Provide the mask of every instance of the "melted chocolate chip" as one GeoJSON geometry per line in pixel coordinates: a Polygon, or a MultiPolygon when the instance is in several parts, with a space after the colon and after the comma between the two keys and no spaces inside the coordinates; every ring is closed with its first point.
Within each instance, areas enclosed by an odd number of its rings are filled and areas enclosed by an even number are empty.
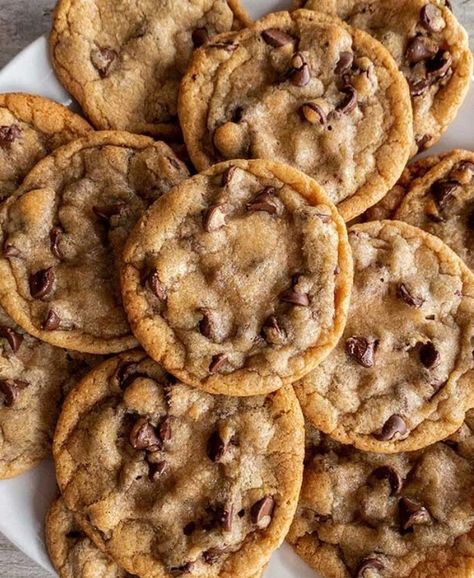
{"type": "Polygon", "coordinates": [[[6,241],[5,242],[3,246],[3,253],[4,257],[9,258],[16,257],[20,256],[21,252],[14,246],[6,241]]]}
{"type": "Polygon", "coordinates": [[[271,214],[275,214],[278,210],[278,206],[276,201],[274,197],[276,190],[272,187],[266,187],[263,191],[254,198],[246,207],[248,211],[258,212],[259,211],[266,212],[271,214]]]}
{"type": "Polygon", "coordinates": [[[426,78],[422,78],[415,80],[410,80],[409,84],[410,90],[410,94],[414,97],[421,96],[427,92],[431,85],[431,82],[426,78]]]}
{"type": "Polygon", "coordinates": [[[119,364],[113,376],[117,383],[120,388],[124,390],[130,385],[132,381],[138,377],[142,376],[144,374],[137,374],[137,363],[133,362],[124,362],[119,364]]]}
{"type": "Polygon", "coordinates": [[[20,347],[23,341],[23,336],[21,335],[13,329],[9,327],[5,326],[0,326],[0,337],[6,339],[12,351],[16,353],[20,347]]]}
{"type": "Polygon", "coordinates": [[[403,437],[409,431],[404,420],[400,415],[395,414],[390,417],[385,423],[382,428],[381,433],[376,436],[379,440],[384,441],[389,441],[395,439],[395,437],[403,437]]]}
{"type": "Polygon", "coordinates": [[[399,514],[401,529],[406,531],[412,528],[416,525],[426,524],[430,522],[431,518],[427,509],[415,501],[407,497],[403,497],[398,501],[399,514]]]}
{"type": "Polygon", "coordinates": [[[327,115],[323,108],[319,104],[312,102],[306,102],[300,109],[300,113],[303,119],[312,124],[316,124],[325,125],[327,121],[327,115]]]}
{"type": "Polygon", "coordinates": [[[63,255],[59,247],[59,243],[62,235],[64,232],[61,227],[53,227],[50,232],[50,246],[52,254],[59,260],[63,260],[63,255]]]}
{"type": "Polygon", "coordinates": [[[442,17],[442,13],[440,9],[433,4],[427,4],[421,9],[420,16],[420,21],[424,28],[431,32],[440,32],[445,28],[445,23],[442,17]]]}
{"type": "Polygon", "coordinates": [[[54,269],[51,266],[50,268],[38,271],[30,276],[29,281],[29,285],[31,297],[35,299],[41,299],[46,296],[50,294],[53,288],[55,277],[54,269]]]}
{"type": "Polygon", "coordinates": [[[5,379],[0,381],[0,393],[3,394],[3,402],[6,407],[12,407],[15,403],[17,401],[20,391],[28,387],[29,383],[25,381],[19,380],[5,379]]]}
{"type": "Polygon", "coordinates": [[[233,165],[228,168],[225,171],[222,175],[222,186],[226,186],[229,185],[237,169],[238,168],[234,165],[233,165]]]}
{"type": "Polygon", "coordinates": [[[422,364],[428,369],[432,368],[438,364],[440,359],[440,355],[431,341],[422,344],[419,349],[419,358],[422,364]]]}
{"type": "Polygon", "coordinates": [[[362,561],[357,573],[357,578],[373,578],[375,572],[381,572],[384,568],[384,564],[377,558],[372,557],[368,557],[362,561]]]}
{"type": "Polygon", "coordinates": [[[450,72],[453,60],[451,54],[445,51],[446,52],[439,51],[434,58],[427,62],[427,69],[429,78],[434,82],[435,82],[443,78],[450,72]]]}
{"type": "Polygon", "coordinates": [[[210,339],[213,333],[213,328],[211,311],[207,308],[203,308],[200,310],[202,314],[202,318],[199,323],[199,330],[202,335],[207,338],[210,339]]]}
{"type": "Polygon", "coordinates": [[[169,569],[170,574],[174,577],[182,576],[183,574],[190,573],[194,567],[194,563],[193,562],[189,562],[179,567],[173,567],[169,569]]]}
{"type": "Polygon", "coordinates": [[[385,478],[389,482],[391,489],[391,495],[395,495],[399,494],[403,486],[403,481],[399,473],[392,467],[387,465],[388,466],[381,466],[377,468],[373,471],[371,475],[380,480],[385,478]]]}
{"type": "Polygon", "coordinates": [[[449,201],[454,195],[459,188],[459,184],[457,181],[450,179],[442,179],[435,182],[431,185],[430,192],[439,206],[443,209],[449,201]]]}
{"type": "Polygon", "coordinates": [[[162,442],[165,443],[170,441],[172,437],[172,434],[171,421],[169,417],[166,417],[161,423],[159,429],[159,436],[162,442]]]}
{"type": "Polygon", "coordinates": [[[224,205],[215,205],[211,206],[206,215],[204,221],[204,229],[208,232],[213,232],[225,226],[226,225],[225,216],[226,213],[224,205]]]}
{"type": "Polygon", "coordinates": [[[266,528],[270,525],[272,518],[275,506],[275,499],[271,496],[266,496],[258,501],[252,506],[251,511],[251,516],[252,522],[258,526],[258,528],[262,529],[266,528]]]}
{"type": "Polygon", "coordinates": [[[167,472],[169,468],[167,461],[161,461],[157,463],[149,463],[149,478],[151,482],[156,482],[164,476],[167,472]]]}
{"type": "Polygon", "coordinates": [[[361,365],[366,368],[369,368],[373,366],[375,362],[375,351],[378,344],[378,341],[372,338],[359,337],[353,336],[355,337],[348,338],[345,345],[346,353],[352,357],[361,365]]]}
{"type": "Polygon", "coordinates": [[[267,319],[262,329],[262,332],[264,336],[267,343],[274,344],[281,344],[285,340],[286,336],[285,332],[280,326],[277,317],[273,315],[267,319]]]}
{"type": "Polygon", "coordinates": [[[91,52],[91,62],[98,72],[101,78],[106,78],[111,71],[111,67],[117,58],[118,55],[116,51],[107,47],[103,47],[105,48],[96,49],[91,52]]]}
{"type": "Polygon", "coordinates": [[[335,70],[336,75],[343,75],[348,73],[351,69],[354,61],[354,57],[353,53],[348,51],[340,52],[340,57],[336,65],[335,70]]]}
{"type": "Polygon", "coordinates": [[[297,41],[294,37],[282,30],[277,28],[270,28],[262,32],[262,37],[265,42],[269,45],[275,48],[279,48],[289,44],[297,41]]]}
{"type": "Polygon", "coordinates": [[[151,292],[161,301],[165,301],[167,296],[166,291],[163,285],[160,280],[158,272],[155,270],[149,273],[147,278],[146,283],[151,292]]]}
{"type": "Polygon", "coordinates": [[[412,64],[414,64],[428,60],[434,57],[437,53],[439,49],[438,45],[430,38],[423,36],[416,36],[409,41],[405,54],[406,59],[412,64]]]}
{"type": "Polygon", "coordinates": [[[209,34],[206,28],[205,27],[201,27],[195,29],[192,34],[192,41],[195,48],[197,48],[205,44],[210,39],[209,34]]]}
{"type": "Polygon", "coordinates": [[[213,356],[209,366],[209,372],[212,374],[219,372],[220,369],[224,366],[227,361],[227,357],[225,354],[221,353],[213,356]]]}
{"type": "Polygon", "coordinates": [[[49,310],[45,319],[42,326],[43,330],[48,331],[53,331],[57,330],[60,326],[61,320],[58,314],[53,310],[49,310]]]}
{"type": "Polygon", "coordinates": [[[208,550],[203,553],[203,558],[206,563],[210,565],[211,565],[215,564],[218,560],[227,550],[226,548],[220,548],[216,547],[208,550]]]}
{"type": "Polygon", "coordinates": [[[357,107],[358,101],[358,96],[357,92],[355,88],[351,86],[347,86],[340,90],[345,96],[340,103],[336,106],[336,110],[342,114],[348,114],[352,112],[357,107]]]}
{"type": "Polygon", "coordinates": [[[210,460],[216,463],[221,461],[228,449],[229,444],[224,441],[221,437],[218,431],[216,429],[211,435],[208,441],[207,448],[207,454],[210,460]]]}
{"type": "Polygon", "coordinates": [[[162,447],[162,440],[157,435],[154,427],[148,422],[146,418],[140,418],[133,427],[129,437],[130,443],[134,449],[141,450],[146,450],[150,452],[159,451],[162,447]]]}
{"type": "Polygon", "coordinates": [[[21,137],[22,133],[21,129],[16,125],[11,125],[7,126],[0,126],[0,147],[5,148],[12,144],[16,140],[21,137]]]}
{"type": "Polygon", "coordinates": [[[311,79],[311,75],[309,66],[301,53],[296,53],[292,59],[292,69],[290,72],[289,77],[292,84],[298,87],[304,87],[309,83],[311,79]]]}
{"type": "Polygon", "coordinates": [[[397,286],[397,291],[396,293],[398,298],[402,300],[408,305],[415,308],[419,308],[424,304],[424,299],[416,296],[411,293],[405,284],[402,283],[397,286]]]}

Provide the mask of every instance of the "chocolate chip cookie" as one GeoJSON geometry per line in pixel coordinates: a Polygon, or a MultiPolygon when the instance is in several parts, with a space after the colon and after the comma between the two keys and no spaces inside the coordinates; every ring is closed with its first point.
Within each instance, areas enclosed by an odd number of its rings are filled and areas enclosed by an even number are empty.
{"type": "Polygon", "coordinates": [[[440,238],[456,252],[473,271],[474,268],[474,152],[457,150],[452,152],[435,164],[424,177],[412,183],[409,191],[396,213],[396,218],[419,227],[440,238]]]}
{"type": "Polygon", "coordinates": [[[177,118],[177,103],[179,83],[186,69],[194,48],[205,43],[215,34],[228,31],[249,21],[238,0],[172,0],[143,0],[139,3],[133,0],[60,0],[57,4],[50,41],[52,62],[59,79],[81,105],[91,122],[99,129],[113,129],[153,135],[176,137],[179,133],[177,118]]]}
{"type": "Polygon", "coordinates": [[[313,429],[308,427],[305,475],[299,506],[288,539],[300,556],[325,578],[470,578],[474,571],[474,502],[473,498],[474,476],[474,414],[470,410],[462,427],[453,437],[419,451],[391,455],[362,452],[339,443],[313,429]]]}
{"type": "Polygon", "coordinates": [[[0,479],[10,478],[18,475],[33,467],[49,455],[53,436],[62,401],[65,395],[78,379],[96,363],[100,361],[101,357],[74,353],[39,341],[26,333],[13,323],[0,307],[0,479]]]}
{"type": "Polygon", "coordinates": [[[346,319],[352,279],[352,262],[344,222],[315,181],[288,166],[261,160],[249,161],[241,160],[219,164],[179,185],[153,205],[131,234],[125,249],[122,282],[124,305],[136,337],[152,357],[184,382],[209,392],[230,395],[256,395],[270,392],[303,376],[329,354],[341,336],[346,319]]]}
{"type": "Polygon", "coordinates": [[[301,483],[304,447],[304,431],[302,415],[292,388],[288,386],[271,395],[246,398],[212,396],[180,383],[142,352],[134,351],[110,359],[94,370],[75,388],[66,401],[56,432],[54,449],[57,477],[67,507],[80,516],[96,542],[128,572],[149,578],[180,576],[233,578],[253,576],[267,563],[271,553],[284,539],[295,512],[301,483]]]}
{"type": "Polygon", "coordinates": [[[472,58],[466,33],[452,13],[449,2],[442,0],[308,0],[302,3],[298,0],[295,4],[338,16],[353,26],[366,31],[383,43],[392,55],[409,83],[413,106],[415,145],[413,151],[426,149],[438,141],[455,117],[469,89],[472,70],[472,58]]]}
{"type": "Polygon", "coordinates": [[[306,415],[316,427],[343,443],[352,443],[361,449],[388,453],[420,449],[453,433],[463,422],[466,410],[474,407],[474,359],[472,353],[472,342],[474,335],[474,276],[456,255],[437,238],[407,224],[396,221],[382,221],[353,226],[349,236],[354,258],[354,285],[347,325],[338,346],[318,368],[297,384],[296,389],[306,415]]]}
{"type": "Polygon", "coordinates": [[[346,221],[352,219],[376,202],[395,184],[407,162],[413,137],[410,98],[407,84],[387,50],[378,42],[365,33],[351,28],[340,21],[313,11],[302,10],[291,13],[283,12],[267,16],[245,31],[220,36],[195,52],[180,91],[179,114],[184,135],[192,161],[198,169],[203,170],[219,160],[238,158],[263,158],[288,163],[315,178],[337,205],[346,221]]]}
{"type": "Polygon", "coordinates": [[[87,134],[92,128],[86,121],[65,107],[42,97],[23,94],[10,93],[0,95],[0,202],[15,192],[27,174],[39,160],[46,156],[58,147],[87,134]]]}
{"type": "Polygon", "coordinates": [[[0,256],[0,301],[9,315],[30,334],[54,345],[91,353],[108,353],[128,349],[135,344],[122,307],[118,275],[114,266],[131,228],[149,205],[163,193],[187,177],[188,173],[184,165],[164,143],[126,133],[104,132],[94,133],[59,149],[42,161],[31,171],[14,197],[7,200],[0,212],[0,245],[3,249],[0,256]]]}

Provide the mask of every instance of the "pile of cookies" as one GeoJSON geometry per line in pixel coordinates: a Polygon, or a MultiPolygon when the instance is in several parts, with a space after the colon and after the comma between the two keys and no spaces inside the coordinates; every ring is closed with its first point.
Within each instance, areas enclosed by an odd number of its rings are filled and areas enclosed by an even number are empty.
{"type": "Polygon", "coordinates": [[[469,88],[472,62],[466,35],[446,0],[296,0],[291,11],[275,13],[253,23],[236,0],[59,0],[50,39],[52,63],[60,80],[80,105],[88,122],[64,107],[34,95],[0,95],[0,479],[20,475],[53,452],[60,495],[45,520],[50,557],[61,578],[259,578],[285,537],[306,562],[325,578],[467,577],[474,567],[474,152],[456,151],[407,163],[416,153],[434,145],[453,120],[469,88]]]}

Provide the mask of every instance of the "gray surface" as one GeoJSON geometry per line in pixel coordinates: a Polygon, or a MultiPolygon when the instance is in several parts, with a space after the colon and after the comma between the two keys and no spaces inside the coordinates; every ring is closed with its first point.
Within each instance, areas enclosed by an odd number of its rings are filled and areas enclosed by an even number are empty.
{"type": "MultiPolygon", "coordinates": [[[[0,68],[4,65],[18,52],[36,38],[48,30],[50,20],[51,10],[55,3],[55,0],[0,0],[0,68]]],[[[0,578],[46,578],[50,575],[40,569],[19,552],[0,535],[0,578]]],[[[452,0],[457,15],[469,31],[471,40],[471,46],[474,46],[474,0],[452,0]]]]}

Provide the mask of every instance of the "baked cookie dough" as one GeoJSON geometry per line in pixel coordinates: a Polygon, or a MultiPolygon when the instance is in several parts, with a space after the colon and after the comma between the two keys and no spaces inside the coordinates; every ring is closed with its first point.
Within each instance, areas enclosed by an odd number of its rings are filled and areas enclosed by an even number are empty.
{"type": "Polygon", "coordinates": [[[270,392],[305,375],[330,353],[341,335],[346,319],[352,279],[352,261],[344,222],[315,181],[288,166],[261,160],[240,160],[220,164],[184,182],[154,204],[135,228],[126,245],[122,270],[123,301],[134,333],[149,355],[184,382],[209,392],[230,395],[256,395],[270,392]]]}
{"type": "Polygon", "coordinates": [[[411,184],[408,194],[404,198],[401,205],[396,212],[396,218],[419,227],[440,238],[456,252],[470,268],[474,271],[474,152],[458,150],[447,155],[439,162],[422,178],[411,184]]]}
{"type": "Polygon", "coordinates": [[[0,307],[0,479],[10,478],[22,474],[36,465],[50,454],[53,435],[62,402],[65,395],[78,379],[88,371],[93,365],[101,360],[100,356],[85,355],[55,347],[39,341],[26,333],[13,323],[0,307]]]}
{"type": "Polygon", "coordinates": [[[12,195],[20,185],[24,178],[37,162],[57,148],[88,133],[92,128],[86,121],[65,107],[45,98],[24,94],[8,93],[0,95],[0,202],[12,195]]]}
{"type": "Polygon", "coordinates": [[[295,4],[340,17],[350,25],[366,31],[383,43],[392,55],[409,83],[413,108],[415,145],[413,151],[426,149],[436,143],[454,119],[471,85],[472,58],[467,35],[450,10],[450,3],[444,0],[311,0],[302,1],[297,0],[295,4]]]}
{"type": "Polygon", "coordinates": [[[272,13],[244,31],[222,35],[195,52],[180,89],[179,115],[186,143],[193,163],[201,171],[220,160],[239,158],[264,158],[289,164],[315,178],[348,221],[357,216],[377,201],[395,184],[407,162],[413,138],[411,104],[407,84],[390,54],[381,44],[364,32],[353,29],[336,19],[311,11],[272,13]]]}
{"type": "Polygon", "coordinates": [[[108,353],[128,349],[136,343],[131,334],[121,303],[119,280],[115,265],[131,228],[149,205],[163,193],[188,176],[187,170],[166,144],[148,138],[117,132],[94,133],[59,149],[35,166],[13,198],[8,199],[0,211],[0,274],[2,281],[0,288],[0,302],[10,316],[30,334],[54,345],[91,353],[108,353]]]}
{"type": "Polygon", "coordinates": [[[143,353],[136,351],[120,355],[107,361],[93,371],[75,388],[66,401],[55,436],[54,453],[58,482],[67,507],[85,523],[94,540],[128,572],[149,578],[168,578],[176,576],[235,578],[252,576],[267,563],[271,553],[284,539],[295,513],[302,477],[304,446],[304,427],[300,408],[292,388],[288,386],[271,395],[248,398],[213,396],[180,383],[143,353]]]}
{"type": "Polygon", "coordinates": [[[352,443],[360,449],[388,453],[420,449],[453,433],[463,422],[466,411],[474,406],[474,363],[472,342],[474,335],[474,276],[456,255],[437,238],[407,224],[396,221],[383,221],[354,226],[348,231],[354,259],[354,283],[348,320],[343,336],[336,348],[320,366],[295,386],[307,418],[318,428],[343,443],[352,443]]]}
{"type": "Polygon", "coordinates": [[[470,578],[474,571],[474,413],[469,411],[463,426],[454,436],[419,451],[391,455],[362,452],[334,441],[310,427],[308,429],[305,474],[299,506],[288,538],[298,554],[324,578],[470,578]]]}
{"type": "Polygon", "coordinates": [[[50,40],[52,62],[59,79],[80,104],[87,116],[98,129],[124,130],[158,136],[178,137],[179,133],[177,118],[177,103],[179,84],[194,49],[206,42],[215,34],[226,32],[250,21],[237,0],[142,0],[138,3],[134,0],[60,0],[56,8],[50,40]]]}

